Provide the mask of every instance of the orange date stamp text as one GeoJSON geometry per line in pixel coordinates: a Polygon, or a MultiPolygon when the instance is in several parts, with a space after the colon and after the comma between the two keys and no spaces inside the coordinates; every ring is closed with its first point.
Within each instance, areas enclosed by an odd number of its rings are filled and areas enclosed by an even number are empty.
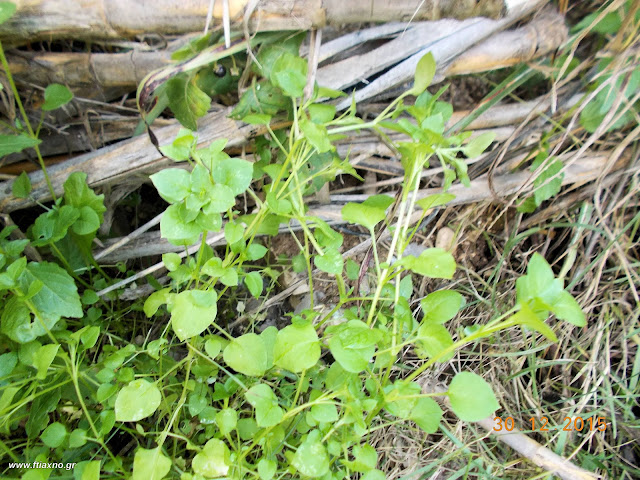
{"type": "MultiPolygon", "coordinates": [[[[605,417],[596,417],[594,416],[585,418],[577,416],[575,417],[565,416],[562,422],[559,426],[564,431],[593,431],[595,430],[603,432],[607,429],[607,423],[605,417]]],[[[510,432],[514,430],[516,425],[513,417],[509,416],[504,418],[497,416],[494,419],[495,424],[493,428],[494,432],[510,432]]],[[[542,417],[532,417],[528,420],[532,431],[546,432],[550,431],[549,418],[542,415],[542,417]]],[[[553,430],[558,430],[556,426],[553,430]]]]}

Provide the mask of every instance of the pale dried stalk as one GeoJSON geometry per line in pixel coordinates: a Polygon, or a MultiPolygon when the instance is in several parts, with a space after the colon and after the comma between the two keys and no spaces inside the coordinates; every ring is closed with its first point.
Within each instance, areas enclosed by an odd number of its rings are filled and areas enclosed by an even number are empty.
{"type": "MultiPolygon", "coordinates": [[[[56,193],[62,193],[62,186],[71,172],[82,171],[87,173],[89,186],[93,187],[122,180],[140,173],[152,165],[168,165],[172,162],[161,156],[146,136],[139,136],[71,159],[47,169],[56,193]]],[[[207,115],[200,120],[198,135],[201,146],[205,146],[215,139],[222,138],[228,139],[228,147],[239,146],[255,135],[265,133],[264,129],[234,121],[228,117],[230,109],[225,110],[207,115]]],[[[26,199],[15,199],[11,191],[11,182],[0,182],[0,210],[9,212],[33,205],[35,200],[46,201],[51,198],[41,171],[29,173],[33,188],[30,197],[26,199]]],[[[181,127],[176,121],[172,125],[154,130],[160,145],[171,144],[181,127]]]]}
{"type": "MultiPolygon", "coordinates": [[[[61,83],[74,88],[94,88],[99,85],[104,88],[136,86],[152,71],[172,64],[171,50],[151,51],[134,50],[126,53],[109,54],[99,53],[52,53],[48,52],[24,53],[9,56],[10,69],[16,78],[43,86],[53,83],[61,83]]],[[[561,15],[549,13],[520,28],[495,34],[460,55],[449,65],[439,65],[434,83],[447,77],[507,67],[539,57],[559,47],[566,37],[567,31],[561,15]]],[[[343,89],[368,77],[426,47],[443,48],[437,44],[443,41],[451,41],[447,37],[465,33],[465,27],[480,21],[492,25],[485,19],[473,19],[465,21],[444,20],[411,25],[406,32],[382,46],[365,54],[353,56],[344,60],[324,66],[317,71],[317,78],[320,85],[336,89],[343,89]]],[[[404,25],[395,23],[348,34],[322,46],[318,53],[318,62],[322,61],[361,42],[402,31],[404,25]]]]}
{"type": "MultiPolygon", "coordinates": [[[[0,27],[0,40],[16,44],[21,42],[65,38],[92,40],[116,38],[125,38],[147,33],[178,34],[203,30],[211,0],[156,0],[152,3],[136,0],[17,0],[18,11],[14,17],[0,27]]],[[[426,0],[416,12],[416,1],[410,0],[379,0],[357,1],[331,0],[261,0],[252,14],[250,26],[253,30],[306,30],[332,24],[391,21],[428,20],[446,17],[465,18],[476,16],[498,17],[513,4],[522,0],[487,0],[480,2],[461,2],[457,0],[426,0]]],[[[229,18],[240,24],[248,0],[228,0],[229,18]]],[[[218,21],[224,17],[224,2],[216,2],[212,17],[218,21]]]]}
{"type": "MultiPolygon", "coordinates": [[[[357,102],[370,98],[409,81],[413,78],[417,64],[424,55],[430,52],[433,56],[435,61],[441,68],[474,45],[484,40],[495,33],[504,29],[540,8],[545,4],[547,0],[534,0],[527,2],[523,2],[509,12],[508,16],[500,20],[480,19],[464,22],[457,34],[434,39],[434,40],[390,70],[386,72],[363,88],[355,92],[353,96],[357,102]]],[[[351,103],[351,99],[345,99],[337,104],[338,109],[348,108],[351,103]]]]}

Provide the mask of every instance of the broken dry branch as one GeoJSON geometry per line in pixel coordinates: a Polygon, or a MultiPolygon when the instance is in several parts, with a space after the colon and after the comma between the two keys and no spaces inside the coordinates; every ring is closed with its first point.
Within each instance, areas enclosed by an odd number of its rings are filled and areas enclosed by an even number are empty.
{"type": "MultiPolygon", "coordinates": [[[[161,32],[166,35],[202,31],[206,22],[210,0],[187,0],[180,2],[173,0],[157,0],[152,3],[136,0],[96,0],[90,1],[68,0],[17,0],[17,14],[0,27],[0,40],[15,44],[29,41],[68,38],[91,40],[118,38],[130,38],[136,35],[161,32]]],[[[476,16],[499,17],[514,4],[519,4],[523,0],[488,0],[480,2],[461,2],[457,0],[426,0],[422,2],[411,0],[374,0],[350,2],[341,0],[261,0],[252,12],[250,26],[254,30],[304,30],[323,27],[327,24],[336,24],[385,21],[433,20],[445,17],[466,18],[476,16]]],[[[248,0],[229,0],[229,16],[237,25],[241,23],[248,0]]],[[[212,13],[214,21],[219,23],[223,17],[223,2],[216,2],[212,13]]]]}
{"type": "MultiPolygon", "coordinates": [[[[87,173],[87,182],[92,187],[114,182],[131,175],[143,172],[151,165],[169,161],[163,158],[146,136],[141,136],[82,155],[51,167],[48,172],[56,193],[61,193],[63,183],[71,172],[80,171],[87,173]]],[[[208,115],[201,120],[198,132],[200,145],[206,145],[217,138],[225,138],[229,140],[227,145],[231,147],[243,144],[250,138],[267,131],[261,127],[246,125],[228,118],[229,110],[225,110],[208,115]]],[[[11,182],[0,183],[0,210],[9,212],[33,205],[35,201],[45,202],[51,198],[42,171],[29,173],[33,187],[31,196],[26,199],[13,198],[11,190],[11,182]]],[[[171,143],[182,126],[175,121],[172,125],[155,130],[156,137],[161,145],[171,143]]]]}
{"type": "MultiPolygon", "coordinates": [[[[463,21],[445,20],[407,25],[397,24],[385,25],[348,34],[321,46],[318,61],[322,61],[361,42],[396,33],[396,38],[369,52],[351,57],[319,68],[317,73],[318,85],[336,89],[343,89],[360,82],[426,48],[432,48],[437,52],[448,44],[457,36],[465,34],[466,29],[479,22],[483,25],[495,25],[491,20],[475,18],[463,21]]],[[[157,51],[132,50],[126,53],[28,53],[22,52],[9,56],[10,68],[16,78],[43,86],[53,83],[60,83],[75,88],[109,88],[137,86],[150,72],[171,65],[171,49],[157,51]]],[[[502,68],[531,60],[558,48],[566,38],[567,32],[563,16],[550,12],[517,29],[495,34],[468,50],[463,52],[449,65],[440,65],[435,79],[436,83],[449,76],[485,71],[502,68]]]]}
{"type": "MultiPolygon", "coordinates": [[[[482,41],[542,7],[547,2],[543,0],[535,0],[530,2],[524,2],[511,10],[508,16],[499,20],[493,20],[482,18],[478,18],[460,23],[456,34],[438,38],[426,45],[419,51],[386,72],[363,88],[353,94],[356,102],[373,97],[379,94],[411,80],[419,61],[426,53],[431,52],[436,62],[441,69],[445,69],[447,64],[474,45],[482,41]]],[[[336,105],[338,109],[344,109],[349,107],[352,99],[345,99],[336,105]]]]}

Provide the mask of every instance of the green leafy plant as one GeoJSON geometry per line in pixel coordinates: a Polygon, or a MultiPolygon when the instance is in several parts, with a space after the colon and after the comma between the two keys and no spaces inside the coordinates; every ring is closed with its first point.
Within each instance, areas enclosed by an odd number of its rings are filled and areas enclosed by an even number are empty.
{"type": "MultiPolygon", "coordinates": [[[[615,8],[615,2],[607,1],[598,10],[586,16],[571,29],[572,36],[560,51],[558,57],[551,64],[554,80],[560,81],[559,75],[566,75],[577,67],[581,63],[573,56],[580,43],[588,33],[597,37],[598,59],[584,77],[583,81],[586,93],[583,98],[583,104],[579,106],[579,123],[590,135],[600,129],[604,133],[626,128],[633,125],[638,113],[640,84],[640,69],[633,49],[629,48],[634,40],[640,20],[640,10],[630,1],[626,1],[621,8],[615,8]]],[[[530,166],[530,170],[536,174],[533,184],[533,194],[526,198],[518,207],[519,211],[527,213],[532,212],[544,202],[559,193],[564,179],[563,162],[556,156],[549,157],[550,148],[548,141],[556,131],[562,129],[561,122],[544,135],[539,147],[539,151],[530,166]]]]}
{"type": "MultiPolygon", "coordinates": [[[[255,164],[225,156],[222,141],[197,150],[195,134],[185,130],[164,151],[178,161],[189,161],[193,172],[170,168],[151,177],[161,196],[171,204],[161,224],[162,235],[174,242],[188,244],[202,236],[200,252],[181,262],[176,256],[164,259],[173,281],[172,287],[153,293],[145,303],[146,315],[158,315],[165,304],[174,334],[188,345],[187,377],[197,364],[215,372],[214,390],[182,391],[175,414],[156,443],[161,447],[175,416],[205,424],[214,419],[190,464],[194,472],[205,476],[227,475],[234,478],[250,474],[266,479],[294,473],[313,478],[345,478],[358,471],[366,478],[382,478],[375,449],[367,443],[367,435],[382,421],[410,421],[427,433],[436,432],[443,412],[431,393],[424,393],[415,379],[436,362],[447,361],[461,346],[517,325],[555,340],[553,330],[544,323],[550,312],[577,325],[585,325],[584,315],[541,257],[533,256],[527,275],[518,280],[518,305],[498,318],[454,338],[444,324],[458,313],[465,303],[460,293],[448,289],[433,292],[422,300],[422,320],[417,320],[410,307],[412,275],[451,279],[457,267],[451,254],[439,248],[427,249],[417,257],[403,254],[417,230],[410,216],[417,205],[426,211],[453,199],[446,193],[418,199],[420,171],[435,157],[445,169],[444,190],[457,178],[467,184],[466,165],[459,156],[479,156],[494,138],[485,134],[469,141],[470,132],[446,137],[444,125],[452,114],[451,106],[425,91],[436,69],[430,54],[419,62],[413,87],[372,121],[364,122],[357,117],[353,107],[337,118],[335,108],[316,101],[339,94],[319,87],[308,101],[301,98],[306,80],[306,62],[292,54],[286,45],[263,45],[257,55],[264,79],[245,92],[234,113],[249,123],[265,125],[270,134],[258,141],[255,164]],[[371,234],[375,291],[360,299],[345,278],[341,235],[323,221],[307,214],[305,197],[339,173],[356,174],[347,163],[334,156],[333,140],[348,132],[367,129],[402,131],[410,140],[397,145],[405,171],[405,181],[398,199],[378,194],[359,204],[349,203],[342,209],[343,220],[363,227],[371,234]],[[299,244],[302,266],[310,275],[314,267],[335,279],[340,299],[326,316],[309,309],[291,317],[291,324],[279,330],[272,326],[259,333],[251,324],[248,332],[234,338],[215,321],[230,289],[244,284],[255,298],[262,294],[261,268],[253,263],[263,258],[267,250],[256,241],[258,233],[276,234],[278,226],[294,220],[304,230],[299,244]],[[400,352],[409,345],[425,362],[405,378],[396,378],[392,373],[400,352]],[[229,245],[220,257],[203,243],[206,233],[223,231],[229,245]],[[288,135],[270,130],[271,119],[282,109],[294,122],[288,135]],[[376,240],[379,229],[392,227],[393,235],[387,258],[382,258],[376,240]],[[256,203],[255,213],[242,215],[235,211],[237,195],[246,194],[256,203]],[[267,90],[288,99],[289,107],[273,108],[273,104],[255,94],[267,90]],[[251,189],[253,180],[259,180],[264,197],[251,189]],[[406,107],[402,100],[409,95],[417,96],[414,104],[406,107]]],[[[478,375],[465,371],[454,378],[447,392],[453,411],[468,422],[485,418],[499,407],[489,385],[478,375]]]]}
{"type": "MultiPolygon", "coordinates": [[[[500,408],[488,382],[470,371],[455,375],[444,395],[423,391],[417,378],[436,363],[448,361],[460,347],[516,326],[557,340],[552,328],[545,323],[550,313],[579,327],[586,323],[580,308],[541,256],[532,256],[526,274],[518,279],[516,306],[492,320],[454,333],[445,325],[465,307],[464,296],[451,289],[436,290],[420,300],[420,311],[412,310],[413,278],[453,279],[457,265],[450,252],[432,247],[415,256],[405,253],[419,228],[413,212],[420,207],[422,220],[429,211],[454,199],[450,193],[419,197],[420,173],[436,158],[444,168],[444,191],[455,181],[469,182],[463,157],[478,157],[494,139],[491,135],[447,134],[444,127],[453,108],[426,90],[436,70],[432,55],[427,55],[418,63],[413,86],[372,121],[357,118],[355,104],[343,114],[321,100],[343,94],[316,86],[310,98],[303,98],[308,64],[297,56],[301,36],[271,37],[257,49],[253,85],[245,91],[232,115],[265,127],[267,134],[256,140],[254,162],[226,155],[224,139],[199,149],[194,127],[209,97],[197,84],[198,68],[179,73],[154,92],[165,99],[185,128],[162,151],[179,165],[154,174],[150,179],[168,205],[160,224],[162,236],[180,247],[201,242],[196,254],[164,254],[163,261],[172,282],[129,310],[97,297],[95,289],[111,280],[93,262],[89,247],[103,218],[103,199],[88,188],[84,174],[72,174],[64,185],[64,195],[36,220],[29,232],[32,245],[52,254],[58,262],[28,262],[23,252],[30,240],[10,240],[11,227],[0,232],[0,278],[1,332],[6,345],[0,356],[0,430],[6,435],[24,429],[27,444],[0,443],[11,461],[58,461],[73,464],[74,478],[239,478],[359,478],[376,480],[384,478],[369,434],[399,421],[428,434],[438,430],[443,412],[435,397],[447,396],[454,413],[464,421],[478,421],[500,408]],[[340,174],[357,175],[349,163],[336,155],[335,140],[364,129],[402,132],[407,140],[397,144],[406,178],[396,199],[380,194],[342,208],[344,222],[363,227],[370,236],[373,265],[356,272],[341,255],[343,236],[323,220],[308,214],[307,197],[340,174]],[[302,234],[293,237],[300,252],[291,262],[307,274],[312,300],[315,268],[335,281],[337,299],[329,312],[319,313],[312,308],[291,314],[286,326],[261,328],[249,313],[241,333],[225,326],[240,310],[239,299],[261,299],[275,274],[262,239],[295,222],[302,234]],[[401,353],[409,348],[423,363],[400,376],[401,353]],[[141,328],[141,341],[130,339],[136,309],[152,320],[141,328]],[[226,247],[214,250],[205,240],[213,232],[225,237],[226,247]],[[391,245],[385,255],[378,241],[381,230],[391,231],[391,245]],[[374,287],[369,293],[357,290],[355,281],[367,276],[374,287]],[[290,130],[272,130],[274,117],[291,121],[290,130]],[[241,197],[252,209],[241,209],[241,197]],[[133,455],[116,454],[133,449],[133,455]]],[[[55,108],[71,98],[59,85],[45,92],[45,109],[55,108]]],[[[38,141],[26,118],[16,138],[36,148],[38,141]]],[[[28,177],[20,176],[13,185],[16,195],[29,195],[28,177]]],[[[189,46],[217,57],[206,40],[189,46]]]]}

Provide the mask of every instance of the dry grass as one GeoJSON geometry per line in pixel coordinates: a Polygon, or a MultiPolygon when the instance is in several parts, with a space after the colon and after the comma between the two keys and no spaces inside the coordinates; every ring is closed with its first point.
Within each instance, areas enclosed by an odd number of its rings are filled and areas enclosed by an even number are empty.
{"type": "MultiPolygon", "coordinates": [[[[548,132],[549,149],[554,153],[571,153],[570,162],[578,162],[588,148],[609,153],[609,163],[596,182],[564,190],[534,213],[525,215],[515,212],[516,197],[502,204],[486,203],[455,210],[445,210],[431,226],[422,232],[421,242],[432,246],[439,227],[448,226],[457,232],[456,258],[460,270],[452,287],[464,293],[468,302],[465,312],[450,325],[450,331],[459,331],[473,324],[481,324],[509,309],[515,299],[515,278],[523,273],[532,252],[541,252],[577,298],[588,318],[588,327],[578,328],[551,320],[560,341],[553,345],[538,335],[515,328],[459,352],[453,360],[426,374],[422,381],[444,382],[459,370],[473,370],[491,382],[502,408],[495,414],[513,417],[516,426],[556,453],[605,478],[640,478],[640,299],[638,290],[640,286],[640,161],[638,115],[634,112],[636,123],[622,130],[607,132],[625,109],[632,112],[638,93],[628,98],[618,95],[601,125],[591,134],[580,126],[581,105],[564,118],[558,116],[554,128],[548,132]],[[606,418],[606,430],[563,431],[565,417],[586,419],[593,416],[606,418]],[[539,431],[541,417],[548,418],[548,432],[539,431]],[[536,419],[536,431],[531,431],[531,418],[536,419]],[[615,164],[622,169],[613,174],[615,164]]],[[[503,478],[518,479],[549,478],[549,474],[509,449],[481,428],[446,416],[439,433],[429,437],[393,424],[380,429],[373,441],[385,454],[383,459],[388,478],[454,479],[459,478],[503,478]]],[[[638,68],[637,38],[630,38],[638,29],[627,23],[627,30],[607,39],[606,48],[587,57],[573,72],[586,72],[596,81],[610,75],[605,84],[629,81],[630,72],[638,68]],[[598,74],[593,68],[596,60],[609,52],[615,54],[609,67],[598,74]]],[[[576,80],[576,73],[568,73],[553,80],[550,95],[576,80]]],[[[583,34],[568,47],[570,61],[590,38],[583,34]]],[[[419,298],[440,286],[431,282],[422,282],[419,298]]],[[[408,369],[416,361],[409,350],[404,357],[408,369]]],[[[620,7],[616,2],[606,12],[620,7]]],[[[492,169],[499,168],[500,162],[494,162],[492,169]]]]}

